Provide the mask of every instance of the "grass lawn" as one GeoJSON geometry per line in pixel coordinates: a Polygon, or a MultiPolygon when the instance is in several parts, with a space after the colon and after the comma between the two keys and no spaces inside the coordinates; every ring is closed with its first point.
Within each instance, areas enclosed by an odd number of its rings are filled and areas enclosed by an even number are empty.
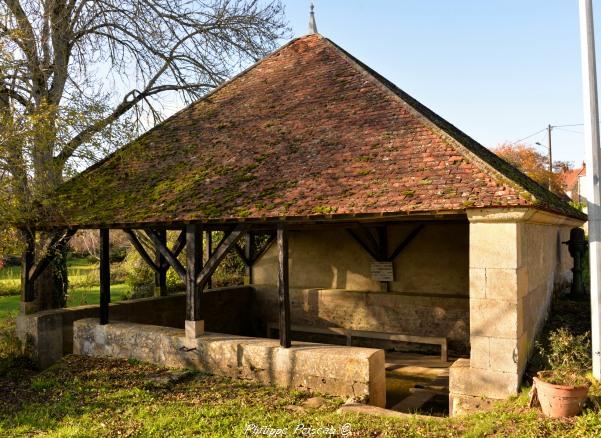
{"type": "MultiPolygon", "coordinates": [[[[492,411],[453,418],[428,418],[413,416],[402,418],[388,418],[336,412],[344,401],[334,397],[323,396],[323,404],[316,408],[302,405],[312,394],[190,372],[184,373],[133,361],[68,356],[47,370],[38,371],[20,353],[14,334],[14,320],[19,304],[19,295],[0,296],[0,437],[46,436],[59,437],[196,437],[266,436],[275,429],[286,430],[286,436],[418,437],[490,436],[539,437],[572,437],[601,436],[601,385],[591,387],[591,400],[583,415],[571,419],[553,420],[543,417],[539,409],[528,408],[528,387],[516,398],[497,404],[492,411]]],[[[75,260],[69,263],[71,287],[68,299],[69,306],[98,303],[97,268],[94,264],[75,260]]],[[[570,324],[577,331],[588,330],[587,314],[590,310],[580,302],[564,302],[551,323],[561,325],[570,324]]],[[[112,286],[113,300],[119,300],[126,289],[125,284],[116,284],[112,286]]],[[[18,269],[2,276],[0,286],[18,277],[18,269]]]]}
{"type": "MultiPolygon", "coordinates": [[[[99,296],[98,265],[86,259],[80,259],[74,258],[68,260],[69,289],[67,303],[67,307],[71,307],[89,304],[99,304],[99,296]]],[[[20,267],[11,266],[0,269],[0,320],[15,315],[19,309],[20,267]]],[[[115,302],[123,299],[123,295],[127,292],[128,288],[125,283],[116,283],[111,285],[111,301],[115,302]]]]}
{"type": "Polygon", "coordinates": [[[574,419],[558,421],[544,418],[537,409],[528,409],[526,392],[513,400],[500,404],[491,412],[450,419],[386,418],[336,412],[343,400],[324,396],[324,404],[317,408],[303,407],[303,403],[311,394],[262,386],[249,382],[192,373],[173,383],[169,382],[169,377],[183,377],[180,373],[134,361],[101,359],[69,356],[54,366],[40,373],[21,368],[7,371],[0,381],[0,434],[4,437],[40,436],[73,437],[104,437],[125,436],[148,437],[185,437],[189,436],[218,437],[245,436],[245,430],[252,425],[288,429],[288,436],[333,436],[317,433],[318,428],[333,428],[336,436],[372,437],[453,436],[511,436],[530,437],[553,436],[594,436],[601,433],[601,419],[592,411],[574,419]],[[292,433],[300,425],[314,428],[314,434],[292,433]],[[351,431],[344,436],[341,431],[351,431]]]}

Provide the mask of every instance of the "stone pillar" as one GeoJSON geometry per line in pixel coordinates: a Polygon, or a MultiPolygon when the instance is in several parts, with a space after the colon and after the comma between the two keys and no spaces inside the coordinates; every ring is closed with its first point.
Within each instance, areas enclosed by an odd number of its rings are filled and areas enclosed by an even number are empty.
{"type": "Polygon", "coordinates": [[[536,210],[535,209],[481,209],[467,211],[470,224],[469,248],[470,344],[470,359],[457,360],[450,368],[450,408],[452,414],[485,408],[493,400],[504,399],[518,393],[522,377],[534,339],[546,315],[558,267],[564,256],[560,254],[564,249],[556,247],[566,226],[582,223],[573,219],[536,210]],[[548,263],[541,262],[545,257],[549,258],[548,263]],[[529,249],[534,253],[528,254],[529,249]]]}
{"type": "Polygon", "coordinates": [[[505,218],[508,222],[498,222],[498,218],[494,214],[492,220],[486,216],[470,217],[470,245],[469,249],[470,339],[471,348],[470,359],[459,361],[451,367],[451,388],[452,408],[462,410],[458,405],[481,407],[482,398],[501,399],[517,393],[525,363],[526,354],[521,354],[521,349],[525,348],[522,315],[522,297],[527,290],[527,268],[523,264],[521,224],[505,218]]]}
{"type": "Polygon", "coordinates": [[[21,314],[16,317],[16,331],[17,335],[25,354],[29,356],[39,367],[43,369],[48,367],[60,359],[63,355],[63,325],[62,310],[55,310],[45,311],[30,315],[21,314]]]}

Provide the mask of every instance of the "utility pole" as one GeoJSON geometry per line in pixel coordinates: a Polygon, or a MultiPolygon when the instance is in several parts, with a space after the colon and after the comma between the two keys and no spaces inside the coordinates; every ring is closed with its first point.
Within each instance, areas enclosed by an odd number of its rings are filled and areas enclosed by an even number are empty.
{"type": "Polygon", "coordinates": [[[592,0],[579,0],[580,18],[581,54],[583,87],[584,125],[587,170],[586,179],[588,188],[587,199],[588,206],[590,275],[592,351],[593,373],[594,379],[601,380],[601,332],[600,319],[601,297],[600,285],[601,275],[601,205],[599,149],[600,145],[597,82],[594,35],[592,0]]]}
{"type": "Polygon", "coordinates": [[[552,188],[553,171],[552,150],[552,131],[553,127],[550,123],[547,128],[548,134],[548,156],[549,162],[548,164],[549,168],[549,172],[548,189],[551,190],[552,188]]]}

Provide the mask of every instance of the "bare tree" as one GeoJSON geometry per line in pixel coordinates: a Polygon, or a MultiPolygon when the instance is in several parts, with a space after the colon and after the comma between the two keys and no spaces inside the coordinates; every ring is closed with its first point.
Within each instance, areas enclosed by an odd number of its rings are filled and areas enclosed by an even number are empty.
{"type": "MultiPolygon", "coordinates": [[[[235,0],[0,0],[0,171],[2,187],[8,186],[0,200],[6,219],[14,222],[27,217],[33,202],[43,202],[45,196],[68,175],[113,149],[160,119],[163,112],[161,99],[178,95],[186,102],[197,98],[226,79],[238,67],[262,56],[273,48],[278,38],[287,32],[283,19],[283,8],[279,1],[235,0]]],[[[63,281],[62,289],[51,299],[42,300],[42,307],[61,306],[66,286],[63,281]]]]}

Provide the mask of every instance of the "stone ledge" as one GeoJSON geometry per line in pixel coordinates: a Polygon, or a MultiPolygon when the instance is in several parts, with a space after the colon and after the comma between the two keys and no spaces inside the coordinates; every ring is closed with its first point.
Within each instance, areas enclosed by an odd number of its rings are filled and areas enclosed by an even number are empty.
{"type": "Polygon", "coordinates": [[[521,378],[517,372],[513,373],[495,371],[491,369],[480,369],[470,367],[470,359],[459,359],[453,363],[449,369],[449,389],[452,396],[462,395],[481,398],[494,399],[505,399],[518,393],[521,378]]]}
{"type": "Polygon", "coordinates": [[[93,356],[131,358],[164,366],[178,368],[188,368],[229,377],[255,380],[261,383],[324,393],[344,397],[358,397],[367,396],[371,405],[385,407],[385,375],[383,350],[326,345],[294,341],[291,348],[286,349],[279,346],[278,341],[274,340],[205,332],[205,334],[195,339],[186,338],[182,329],[122,322],[115,322],[99,326],[98,319],[81,319],[74,323],[74,353],[93,356]]]}
{"type": "Polygon", "coordinates": [[[561,225],[566,226],[579,227],[583,225],[585,221],[533,208],[485,208],[483,209],[470,209],[466,210],[469,223],[485,223],[522,222],[535,224],[552,225],[561,225]]]}

